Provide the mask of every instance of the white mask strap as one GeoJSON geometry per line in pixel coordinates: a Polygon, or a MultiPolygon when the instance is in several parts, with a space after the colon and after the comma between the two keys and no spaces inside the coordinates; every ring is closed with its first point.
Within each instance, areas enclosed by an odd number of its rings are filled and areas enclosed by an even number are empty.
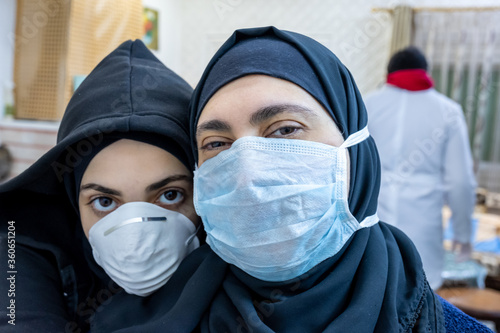
{"type": "Polygon", "coordinates": [[[189,246],[194,239],[197,235],[197,234],[201,227],[202,223],[201,221],[200,221],[198,226],[193,234],[186,240],[185,245],[188,246],[189,246]]]}
{"type": "Polygon", "coordinates": [[[340,147],[341,148],[347,148],[355,145],[361,142],[367,138],[368,138],[370,134],[369,133],[368,128],[366,125],[364,128],[350,135],[343,143],[340,147]]]}
{"type": "Polygon", "coordinates": [[[367,216],[360,224],[360,228],[364,228],[373,226],[374,225],[379,222],[379,219],[377,213],[373,214],[375,215],[367,216]]]}

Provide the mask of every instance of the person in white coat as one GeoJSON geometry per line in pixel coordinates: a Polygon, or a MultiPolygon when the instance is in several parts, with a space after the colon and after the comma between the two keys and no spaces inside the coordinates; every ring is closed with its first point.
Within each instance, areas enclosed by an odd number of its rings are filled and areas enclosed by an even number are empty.
{"type": "Polygon", "coordinates": [[[381,187],[378,203],[378,214],[380,219],[396,226],[406,233],[415,244],[421,256],[428,281],[434,290],[442,285],[442,272],[444,260],[442,214],[442,208],[446,203],[450,208],[452,213],[453,247],[461,252],[462,257],[470,255],[471,249],[471,220],[474,207],[476,182],[473,172],[473,163],[470,150],[466,124],[460,105],[433,89],[433,81],[427,73],[427,62],[423,54],[413,46],[395,53],[389,62],[387,83],[380,89],[367,95],[364,99],[369,117],[368,128],[375,141],[380,154],[382,169],[381,187]]]}

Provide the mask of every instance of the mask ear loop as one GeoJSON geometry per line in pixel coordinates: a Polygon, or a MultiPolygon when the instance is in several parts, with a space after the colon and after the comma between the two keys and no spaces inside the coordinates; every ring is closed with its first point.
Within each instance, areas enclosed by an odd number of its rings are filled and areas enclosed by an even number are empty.
{"type": "Polygon", "coordinates": [[[189,246],[196,236],[202,225],[201,220],[200,222],[194,233],[186,240],[185,245],[185,246],[189,246]]]}
{"type": "Polygon", "coordinates": [[[368,138],[370,134],[369,133],[368,128],[366,125],[365,127],[358,131],[350,135],[339,148],[347,148],[355,145],[359,143],[368,138]]]}
{"type": "MultiPolygon", "coordinates": [[[[345,142],[341,146],[341,148],[345,148],[347,154],[348,153],[347,148],[357,144],[368,138],[370,134],[366,125],[364,128],[353,134],[349,136],[345,142]]],[[[360,221],[358,227],[361,228],[371,227],[380,221],[376,212],[375,214],[367,217],[362,221],[360,221]]]]}
{"type": "MultiPolygon", "coordinates": [[[[363,141],[370,136],[367,125],[359,131],[350,135],[339,148],[339,155],[337,155],[337,162],[342,161],[341,163],[347,163],[347,157],[349,153],[347,148],[355,145],[363,141]],[[341,152],[343,149],[345,152],[343,155],[341,152]]],[[[363,228],[372,226],[380,221],[379,220],[377,213],[367,217],[362,221],[356,223],[356,228],[363,228]]],[[[343,192],[347,192],[347,184],[342,184],[344,185],[341,190],[342,194],[349,195],[343,192]]],[[[347,211],[352,217],[355,220],[350,211],[347,205],[347,211]]],[[[337,177],[341,176],[338,172],[337,177]]],[[[341,170],[338,167],[337,170],[341,170]]],[[[347,199],[345,203],[347,203],[347,199]]]]}
{"type": "MultiPolygon", "coordinates": [[[[349,172],[346,167],[348,166],[347,161],[349,154],[348,148],[357,144],[369,137],[370,136],[367,125],[365,127],[358,131],[350,135],[338,148],[337,154],[336,181],[343,179],[343,175],[340,171],[345,169],[346,172],[349,172]]],[[[343,199],[344,210],[352,216],[349,210],[347,200],[348,193],[347,188],[348,184],[343,180],[340,185],[341,185],[336,191],[337,195],[343,199]]]]}

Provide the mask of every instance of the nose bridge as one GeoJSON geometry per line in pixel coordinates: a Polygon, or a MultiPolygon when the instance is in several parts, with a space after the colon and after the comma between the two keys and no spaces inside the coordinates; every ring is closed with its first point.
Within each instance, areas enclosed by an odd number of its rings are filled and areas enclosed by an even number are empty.
{"type": "Polygon", "coordinates": [[[259,126],[251,123],[247,121],[239,121],[234,124],[232,132],[233,132],[234,139],[235,141],[244,137],[252,136],[259,137],[263,137],[263,134],[259,126]]]}
{"type": "Polygon", "coordinates": [[[262,137],[264,133],[263,134],[264,129],[261,128],[262,124],[255,123],[251,121],[252,112],[255,108],[248,105],[243,108],[245,109],[240,116],[231,119],[231,127],[234,140],[237,140],[241,138],[251,136],[262,137]]]}
{"type": "Polygon", "coordinates": [[[127,187],[122,192],[122,204],[133,202],[147,202],[151,203],[155,199],[151,197],[151,194],[147,193],[145,189],[145,185],[134,181],[134,179],[128,179],[127,183],[127,187]]]}
{"type": "Polygon", "coordinates": [[[234,171],[239,171],[235,173],[236,177],[235,181],[238,188],[246,187],[251,183],[252,173],[248,171],[254,171],[256,166],[251,160],[251,151],[245,151],[243,150],[238,152],[237,156],[233,162],[234,171]]]}
{"type": "Polygon", "coordinates": [[[259,187],[269,185],[269,184],[262,183],[264,179],[267,183],[270,179],[268,178],[273,171],[271,166],[273,161],[265,157],[269,155],[259,149],[244,149],[237,154],[238,157],[235,160],[233,166],[238,171],[236,181],[237,185],[240,189],[246,187],[257,186],[259,187]]]}

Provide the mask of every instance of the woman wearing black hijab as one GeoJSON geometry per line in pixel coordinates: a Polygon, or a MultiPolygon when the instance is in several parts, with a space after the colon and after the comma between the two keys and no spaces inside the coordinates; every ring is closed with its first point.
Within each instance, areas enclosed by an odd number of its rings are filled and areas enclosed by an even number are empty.
{"type": "Polygon", "coordinates": [[[428,286],[418,255],[412,243],[398,230],[378,221],[376,210],[380,177],[378,155],[373,141],[366,131],[367,119],[361,96],[349,72],[329,50],[313,40],[301,35],[272,28],[237,31],[213,58],[194,93],[191,108],[191,134],[198,151],[198,169],[195,173],[195,206],[207,231],[207,242],[215,253],[230,264],[221,289],[210,306],[201,327],[208,331],[235,331],[243,329],[253,332],[341,332],[444,331],[442,311],[438,301],[428,286]],[[252,203],[254,211],[263,211],[255,216],[238,216],[238,212],[249,213],[238,202],[226,209],[220,207],[234,198],[229,193],[236,193],[252,203]],[[217,180],[221,169],[228,173],[234,172],[239,179],[248,174],[236,188],[209,181],[210,174],[217,180]],[[245,106],[237,105],[232,98],[242,98],[242,92],[253,94],[245,106]],[[236,162],[231,172],[227,160],[236,162]],[[256,121],[260,113],[264,120],[263,125],[256,121]],[[244,125],[236,127],[232,117],[244,125]],[[231,109],[242,116],[228,115],[231,109]],[[225,221],[216,209],[223,215],[233,218],[225,221]],[[247,225],[240,225],[238,219],[243,219],[247,225]],[[299,107],[308,111],[299,114],[299,107]],[[242,151],[240,158],[235,149],[242,151]],[[269,90],[278,85],[277,91],[269,90]]]}
{"type": "MultiPolygon", "coordinates": [[[[119,46],[98,65],[76,91],[67,108],[59,129],[57,144],[25,172],[0,187],[0,214],[3,226],[1,260],[5,271],[9,271],[10,280],[3,279],[0,289],[2,304],[2,331],[37,332],[76,332],[99,331],[100,320],[93,317],[105,307],[110,314],[118,305],[127,306],[113,301],[113,297],[123,293],[141,301],[164,286],[183,258],[199,244],[195,236],[199,221],[192,204],[192,172],[193,158],[189,146],[188,125],[188,105],[192,89],[186,82],[162,64],[141,41],[128,41],[119,46]]],[[[121,319],[119,325],[127,325],[127,320],[138,320],[133,314],[121,319]]]]}
{"type": "Polygon", "coordinates": [[[213,57],[194,92],[190,107],[191,138],[197,164],[194,179],[194,204],[207,232],[207,245],[196,250],[183,262],[166,287],[170,291],[153,305],[139,304],[134,308],[149,314],[149,319],[123,332],[146,331],[205,332],[489,332],[485,327],[436,296],[427,283],[419,256],[412,242],[399,230],[378,220],[376,210],[380,177],[378,156],[375,145],[366,129],[367,119],[363,101],[350,73],[328,49],[306,36],[269,27],[237,30],[213,57]]]}

